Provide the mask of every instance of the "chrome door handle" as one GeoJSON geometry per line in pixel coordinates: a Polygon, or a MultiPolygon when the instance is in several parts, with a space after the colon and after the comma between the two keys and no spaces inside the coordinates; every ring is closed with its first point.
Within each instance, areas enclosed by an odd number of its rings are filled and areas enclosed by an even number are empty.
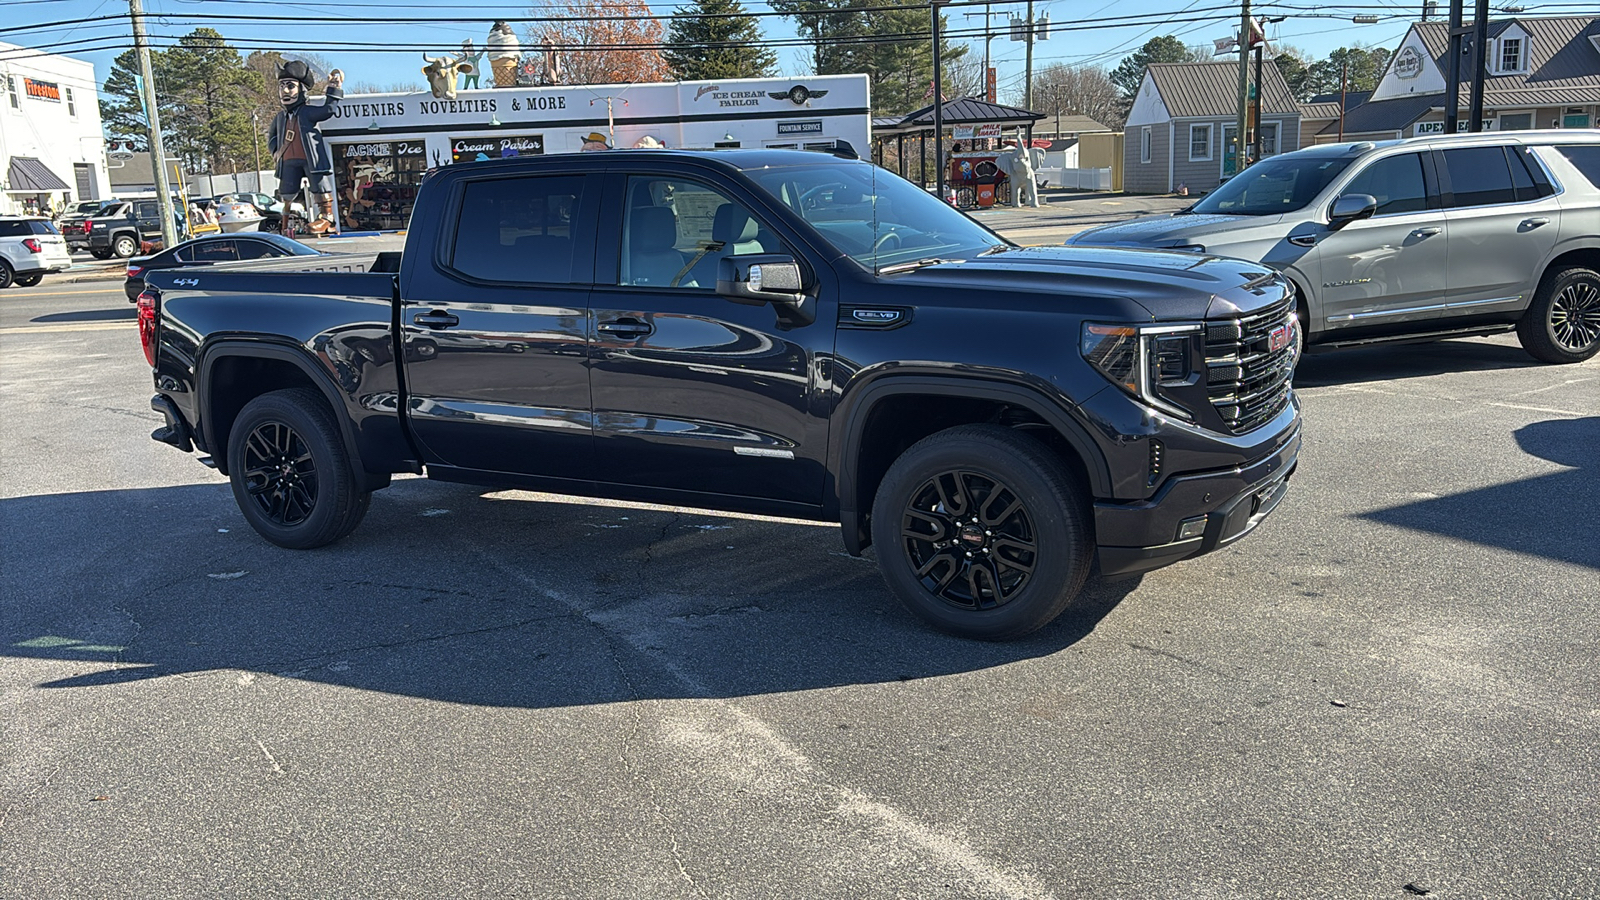
{"type": "Polygon", "coordinates": [[[412,320],[415,325],[431,328],[441,328],[453,326],[459,324],[460,318],[444,310],[433,310],[428,312],[419,312],[414,315],[412,320]]]}
{"type": "Polygon", "coordinates": [[[653,332],[653,326],[634,318],[629,317],[614,321],[602,323],[597,326],[597,330],[602,333],[619,337],[630,338],[636,338],[646,336],[653,332]]]}
{"type": "Polygon", "coordinates": [[[1423,237],[1429,237],[1441,233],[1443,229],[1439,227],[1426,227],[1417,229],[1412,232],[1412,236],[1423,237]]]}
{"type": "Polygon", "coordinates": [[[1522,220],[1520,224],[1520,230],[1531,230],[1542,226],[1549,223],[1550,220],[1546,217],[1534,217],[1522,220]]]}

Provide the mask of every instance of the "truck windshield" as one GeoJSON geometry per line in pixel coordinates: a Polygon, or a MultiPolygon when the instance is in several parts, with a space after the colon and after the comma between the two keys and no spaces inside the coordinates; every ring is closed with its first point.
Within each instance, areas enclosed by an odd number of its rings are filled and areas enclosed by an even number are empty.
{"type": "Polygon", "coordinates": [[[837,163],[821,165],[774,168],[748,173],[761,188],[808,222],[834,248],[874,271],[931,257],[965,258],[1009,244],[949,205],[885,169],[870,163],[837,163]]]}
{"type": "Polygon", "coordinates": [[[1241,173],[1231,178],[1192,206],[1187,213],[1265,216],[1300,210],[1312,202],[1338,174],[1348,167],[1350,160],[1343,157],[1308,156],[1270,158],[1250,166],[1241,173]]]}

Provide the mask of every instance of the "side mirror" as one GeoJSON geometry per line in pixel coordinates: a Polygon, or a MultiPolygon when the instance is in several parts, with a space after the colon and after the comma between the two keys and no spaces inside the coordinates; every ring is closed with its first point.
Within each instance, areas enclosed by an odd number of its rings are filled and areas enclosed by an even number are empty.
{"type": "Polygon", "coordinates": [[[1330,226],[1332,230],[1338,230],[1355,221],[1369,218],[1377,211],[1377,198],[1367,194],[1347,194],[1339,197],[1335,200],[1330,211],[1330,226]]]}
{"type": "Polygon", "coordinates": [[[800,304],[805,298],[805,286],[798,262],[791,256],[784,254],[747,254],[724,257],[719,262],[717,293],[724,298],[749,305],[776,304],[800,304]]]}

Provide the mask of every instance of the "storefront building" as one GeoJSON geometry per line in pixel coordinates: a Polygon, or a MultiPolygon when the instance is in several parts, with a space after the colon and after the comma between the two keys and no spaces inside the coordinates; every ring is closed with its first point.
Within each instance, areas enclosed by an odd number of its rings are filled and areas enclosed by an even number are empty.
{"type": "Polygon", "coordinates": [[[109,198],[110,190],[94,68],[92,62],[28,51],[16,45],[0,42],[0,82],[0,214],[45,214],[77,200],[109,198]]]}
{"type": "Polygon", "coordinates": [[[427,93],[346,95],[335,116],[321,126],[334,156],[339,222],[344,231],[404,228],[424,173],[434,167],[492,159],[615,148],[821,148],[843,139],[864,154],[870,137],[869,79],[865,74],[797,78],[621,85],[584,85],[459,91],[454,100],[438,99],[427,93]]]}

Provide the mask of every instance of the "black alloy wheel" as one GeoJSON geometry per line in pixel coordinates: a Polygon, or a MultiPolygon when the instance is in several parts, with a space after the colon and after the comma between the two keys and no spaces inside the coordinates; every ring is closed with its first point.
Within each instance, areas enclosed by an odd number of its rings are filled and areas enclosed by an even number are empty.
{"type": "Polygon", "coordinates": [[[997,479],[978,472],[958,469],[934,475],[916,490],[902,512],[901,534],[905,549],[925,590],[963,611],[999,608],[1017,596],[1032,576],[1039,555],[1032,518],[1016,492],[997,479]]]}
{"type": "Polygon", "coordinates": [[[1518,339],[1529,354],[1544,362],[1560,364],[1586,361],[1600,353],[1600,273],[1584,267],[1574,266],[1551,271],[1545,275],[1532,301],[1517,325],[1518,339]]]}
{"type": "Polygon", "coordinates": [[[871,519],[872,540],[885,581],[906,607],[938,629],[964,637],[986,640],[1007,640],[1023,636],[1053,621],[1080,592],[1095,557],[1087,487],[1057,452],[1024,432],[994,425],[962,425],[930,435],[904,451],[889,468],[878,488],[871,519]]]}
{"type": "Polygon", "coordinates": [[[349,534],[363,519],[369,507],[371,494],[358,483],[336,419],[320,392],[306,387],[269,392],[250,401],[240,412],[227,439],[228,474],[236,501],[247,522],[263,537],[282,548],[307,549],[331,544],[349,534]]]}
{"type": "Polygon", "coordinates": [[[268,521],[283,526],[300,525],[314,511],[317,499],[318,483],[315,461],[305,442],[292,428],[281,422],[269,421],[257,427],[247,436],[244,450],[246,491],[268,521]]]}

